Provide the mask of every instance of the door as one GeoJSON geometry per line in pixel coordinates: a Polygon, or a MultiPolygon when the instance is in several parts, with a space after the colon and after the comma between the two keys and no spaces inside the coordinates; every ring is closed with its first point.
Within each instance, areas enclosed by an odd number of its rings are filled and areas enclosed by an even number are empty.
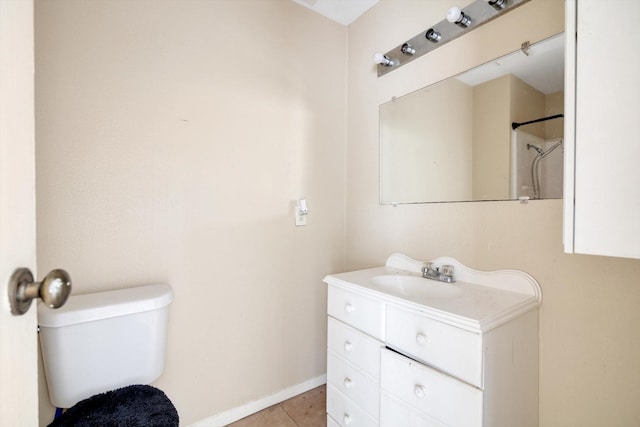
{"type": "Polygon", "coordinates": [[[30,427],[38,425],[37,357],[36,311],[34,303],[25,315],[13,316],[10,311],[7,293],[7,282],[16,267],[27,267],[35,272],[35,173],[34,138],[34,97],[33,0],[0,0],[0,327],[0,426],[30,427]]]}

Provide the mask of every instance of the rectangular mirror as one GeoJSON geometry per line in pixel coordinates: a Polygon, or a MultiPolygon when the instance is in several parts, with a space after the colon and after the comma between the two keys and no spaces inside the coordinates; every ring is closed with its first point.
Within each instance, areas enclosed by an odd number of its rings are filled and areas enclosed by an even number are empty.
{"type": "Polygon", "coordinates": [[[560,34],[465,72],[381,105],[380,112],[380,204],[386,204],[498,200],[558,198],[562,198],[563,150],[564,68],[564,34],[560,34]],[[512,123],[522,124],[513,130],[512,123]]]}

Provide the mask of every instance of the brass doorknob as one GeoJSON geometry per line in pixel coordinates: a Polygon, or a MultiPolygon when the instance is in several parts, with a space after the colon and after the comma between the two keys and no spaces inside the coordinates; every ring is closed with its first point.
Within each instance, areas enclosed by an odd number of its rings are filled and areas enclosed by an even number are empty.
{"type": "Polygon", "coordinates": [[[31,271],[27,268],[19,268],[15,270],[10,279],[8,289],[10,305],[12,314],[17,315],[21,315],[28,311],[32,300],[36,298],[41,298],[46,305],[51,308],[59,308],[66,302],[71,292],[71,279],[69,275],[65,270],[59,269],[54,269],[46,275],[42,282],[35,282],[31,271]]]}

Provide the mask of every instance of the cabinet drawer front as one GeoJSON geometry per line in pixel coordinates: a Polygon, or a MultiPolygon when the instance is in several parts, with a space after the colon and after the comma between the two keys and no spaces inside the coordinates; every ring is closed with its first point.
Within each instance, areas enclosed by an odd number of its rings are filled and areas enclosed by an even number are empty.
{"type": "Polygon", "coordinates": [[[381,388],[418,410],[450,427],[482,427],[482,420],[483,392],[478,389],[390,350],[382,350],[381,363],[381,388]]]}
{"type": "Polygon", "coordinates": [[[353,401],[370,414],[373,418],[377,419],[379,414],[379,383],[372,378],[355,368],[350,364],[342,359],[329,349],[327,356],[327,382],[353,401]]]}
{"type": "Polygon", "coordinates": [[[333,420],[343,427],[378,427],[378,422],[365,413],[363,409],[359,407],[352,401],[338,391],[331,385],[331,384],[327,384],[327,412],[333,420]]]}
{"type": "Polygon", "coordinates": [[[435,420],[431,419],[417,411],[395,397],[386,392],[382,391],[381,395],[380,422],[380,427],[396,427],[400,426],[407,427],[446,427],[446,425],[435,420]]]}
{"type": "Polygon", "coordinates": [[[342,321],[384,342],[384,303],[330,285],[328,289],[328,314],[333,317],[342,321]]]}
{"type": "Polygon", "coordinates": [[[386,333],[388,346],[398,349],[416,359],[436,367],[482,389],[482,342],[479,334],[460,329],[425,317],[420,314],[390,306],[387,309],[387,322],[386,333]]]}
{"type": "Polygon", "coordinates": [[[383,346],[382,343],[366,335],[331,317],[328,317],[328,348],[332,350],[344,358],[376,379],[379,379],[380,361],[380,350],[383,346]]]}
{"type": "Polygon", "coordinates": [[[332,416],[327,415],[327,427],[340,427],[340,425],[335,421],[330,417],[332,416]]]}

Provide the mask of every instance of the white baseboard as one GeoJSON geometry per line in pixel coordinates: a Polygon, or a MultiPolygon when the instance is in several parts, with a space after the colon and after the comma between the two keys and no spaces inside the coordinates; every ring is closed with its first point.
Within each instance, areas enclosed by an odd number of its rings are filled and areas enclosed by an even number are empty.
{"type": "Polygon", "coordinates": [[[223,427],[257,412],[269,407],[280,403],[290,398],[322,385],[326,383],[326,374],[285,389],[238,407],[233,408],[193,424],[189,427],[223,427]]]}

